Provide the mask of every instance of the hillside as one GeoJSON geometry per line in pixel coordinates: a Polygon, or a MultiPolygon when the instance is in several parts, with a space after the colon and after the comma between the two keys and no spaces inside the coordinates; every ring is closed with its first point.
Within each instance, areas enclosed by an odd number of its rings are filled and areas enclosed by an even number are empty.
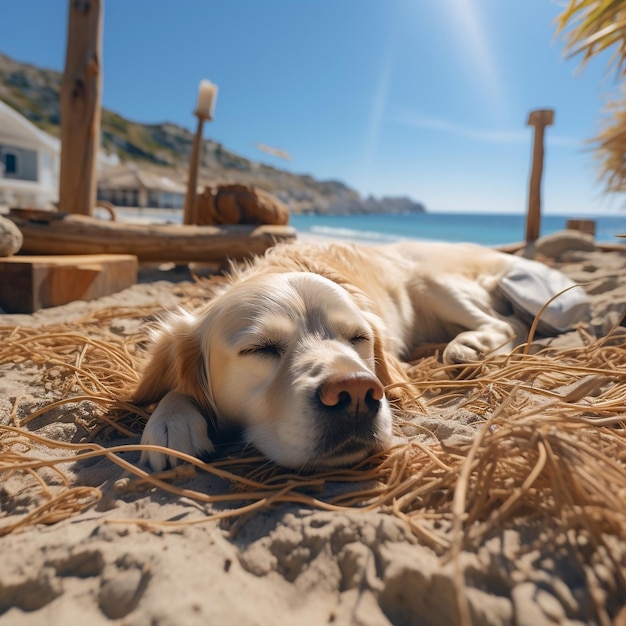
{"type": "MultiPolygon", "coordinates": [[[[222,144],[209,140],[205,140],[199,181],[206,184],[229,183],[235,182],[254,185],[273,193],[287,203],[293,213],[311,212],[315,213],[424,212],[424,206],[406,197],[364,198],[340,181],[319,181],[308,175],[295,174],[244,158],[226,149],[222,144]]],[[[117,153],[122,162],[133,162],[143,168],[159,172],[176,180],[184,181],[193,137],[190,131],[173,123],[145,124],[129,120],[117,113],[102,109],[102,145],[105,150],[117,153]]],[[[62,75],[58,72],[18,62],[0,53],[0,99],[17,110],[39,127],[54,135],[59,136],[59,95],[62,75]]]]}

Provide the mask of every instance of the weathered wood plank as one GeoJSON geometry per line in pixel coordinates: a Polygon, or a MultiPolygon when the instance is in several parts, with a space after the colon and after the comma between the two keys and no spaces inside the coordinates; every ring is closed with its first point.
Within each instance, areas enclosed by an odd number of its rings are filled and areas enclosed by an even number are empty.
{"type": "Polygon", "coordinates": [[[24,238],[22,254],[134,254],[141,262],[173,262],[178,263],[223,261],[228,258],[240,259],[263,253],[268,248],[281,241],[295,240],[296,230],[288,226],[269,226],[239,225],[217,226],[175,225],[164,224],[154,225],[134,224],[102,220],[80,215],[69,215],[44,211],[12,210],[8,216],[22,231],[24,238]]]}
{"type": "Polygon", "coordinates": [[[134,284],[137,279],[138,264],[137,257],[132,255],[88,255],[66,256],[19,256],[0,258],[0,308],[9,313],[31,313],[42,308],[61,305],[76,300],[90,300],[117,292],[134,284]]]}

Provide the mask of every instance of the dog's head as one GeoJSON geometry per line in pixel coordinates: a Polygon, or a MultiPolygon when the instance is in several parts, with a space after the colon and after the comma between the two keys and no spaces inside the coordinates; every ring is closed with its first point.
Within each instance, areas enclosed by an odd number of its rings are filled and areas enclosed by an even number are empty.
{"type": "Polygon", "coordinates": [[[356,301],[354,295],[334,282],[317,274],[305,272],[280,272],[255,275],[234,284],[211,301],[202,313],[182,315],[165,322],[136,397],[137,402],[155,402],[172,389],[193,397],[206,415],[217,424],[241,427],[246,439],[276,463],[293,468],[344,466],[359,461],[371,453],[388,447],[391,442],[391,413],[383,387],[391,382],[390,368],[384,351],[379,318],[356,301]]]}

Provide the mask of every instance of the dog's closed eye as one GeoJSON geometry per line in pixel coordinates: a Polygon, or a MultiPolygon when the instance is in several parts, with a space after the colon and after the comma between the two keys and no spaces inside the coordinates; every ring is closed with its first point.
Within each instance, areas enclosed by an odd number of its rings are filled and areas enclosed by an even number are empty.
{"type": "Polygon", "coordinates": [[[349,336],[349,341],[352,345],[356,346],[370,341],[371,339],[368,333],[362,332],[357,332],[349,336]]]}
{"type": "Polygon", "coordinates": [[[255,356],[265,358],[278,359],[284,354],[286,347],[283,343],[268,341],[269,342],[260,343],[243,349],[239,351],[239,356],[255,356]]]}

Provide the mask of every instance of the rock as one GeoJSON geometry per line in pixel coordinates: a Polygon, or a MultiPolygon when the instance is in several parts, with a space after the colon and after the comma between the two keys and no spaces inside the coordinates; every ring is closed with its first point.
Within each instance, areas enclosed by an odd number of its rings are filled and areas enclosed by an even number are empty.
{"type": "Polygon", "coordinates": [[[136,607],[144,593],[150,579],[150,574],[145,568],[125,562],[122,561],[108,567],[102,576],[98,600],[100,609],[109,619],[118,619],[124,617],[136,607]]]}
{"type": "Polygon", "coordinates": [[[18,252],[22,245],[23,241],[23,236],[20,230],[13,222],[6,218],[0,216],[0,257],[8,257],[13,255],[18,252]]]}
{"type": "Polygon", "coordinates": [[[219,186],[215,189],[205,188],[204,193],[199,196],[197,202],[197,225],[254,224],[285,225],[289,220],[289,209],[285,204],[272,195],[258,188],[236,184],[219,186]]]}
{"type": "Polygon", "coordinates": [[[539,238],[534,245],[534,254],[553,259],[557,259],[563,254],[568,252],[577,251],[589,252],[597,250],[592,236],[575,230],[567,230],[552,234],[539,238]]]}
{"type": "Polygon", "coordinates": [[[554,624],[577,623],[568,621],[566,612],[561,603],[556,597],[540,586],[528,581],[514,586],[511,592],[514,610],[514,623],[519,626],[550,626],[554,624]]]}
{"type": "Polygon", "coordinates": [[[12,575],[8,575],[4,571],[0,585],[0,615],[13,608],[29,613],[39,610],[63,594],[63,587],[53,568],[49,567],[44,567],[38,570],[26,567],[12,575]]]}

